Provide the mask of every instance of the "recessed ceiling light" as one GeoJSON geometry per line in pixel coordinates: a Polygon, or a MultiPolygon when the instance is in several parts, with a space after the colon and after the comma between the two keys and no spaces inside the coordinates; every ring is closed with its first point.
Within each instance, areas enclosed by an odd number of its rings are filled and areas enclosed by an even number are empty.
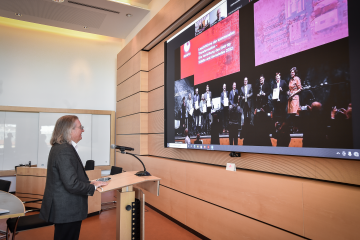
{"type": "Polygon", "coordinates": [[[65,1],[63,0],[52,0],[53,2],[62,3],[65,1]]]}
{"type": "Polygon", "coordinates": [[[85,26],[84,25],[84,29],[87,29],[89,27],[85,26]]]}
{"type": "Polygon", "coordinates": [[[107,0],[110,1],[122,4],[131,5],[130,3],[126,2],[125,2],[122,0],[107,0]]]}
{"type": "Polygon", "coordinates": [[[15,13],[15,15],[21,17],[23,15],[20,13],[15,13]]]}
{"type": "Polygon", "coordinates": [[[132,17],[132,14],[126,14],[127,17],[132,17]]]}

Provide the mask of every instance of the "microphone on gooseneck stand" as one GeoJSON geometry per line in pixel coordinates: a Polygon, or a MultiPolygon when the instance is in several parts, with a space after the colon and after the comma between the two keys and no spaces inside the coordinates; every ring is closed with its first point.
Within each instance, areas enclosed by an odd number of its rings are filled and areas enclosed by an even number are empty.
{"type": "Polygon", "coordinates": [[[131,155],[140,161],[143,166],[144,170],[145,171],[140,171],[135,174],[137,176],[151,176],[151,174],[150,173],[146,171],[145,165],[143,163],[137,156],[131,153],[127,152],[124,151],[134,151],[134,148],[122,146],[117,146],[119,145],[112,144],[111,147],[111,149],[116,149],[121,150],[119,151],[123,154],[127,154],[131,155]]]}
{"type": "Polygon", "coordinates": [[[127,147],[123,146],[120,146],[113,144],[111,145],[111,149],[117,149],[121,151],[121,152],[126,150],[129,151],[134,151],[134,148],[127,147]]]}

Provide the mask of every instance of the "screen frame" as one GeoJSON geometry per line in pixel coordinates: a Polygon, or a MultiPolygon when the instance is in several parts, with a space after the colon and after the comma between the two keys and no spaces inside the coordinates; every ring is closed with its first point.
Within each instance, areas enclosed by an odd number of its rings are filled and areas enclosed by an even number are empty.
{"type": "MultiPolygon", "coordinates": [[[[229,152],[241,152],[266,154],[283,155],[296,156],[319,157],[324,158],[345,159],[360,160],[360,158],[343,156],[343,151],[360,151],[360,147],[356,147],[354,142],[354,149],[314,148],[304,147],[300,148],[290,147],[280,147],[244,146],[238,145],[234,147],[227,145],[217,145],[220,146],[227,146],[227,149],[222,148],[218,148],[214,145],[209,144],[208,146],[214,146],[214,149],[201,149],[188,147],[185,149],[200,150],[209,150],[229,152]]],[[[356,31],[356,9],[359,9],[359,2],[348,0],[348,22],[349,36],[347,37],[349,40],[349,65],[351,89],[351,99],[353,110],[354,108],[352,121],[353,125],[353,133],[359,135],[360,133],[360,125],[356,125],[356,119],[360,119],[360,94],[357,94],[356,89],[360,89],[360,82],[355,82],[351,76],[356,76],[356,69],[360,61],[360,48],[358,43],[360,42],[360,35],[359,31],[356,31]]],[[[173,36],[168,40],[164,42],[164,120],[164,148],[174,148],[169,146],[168,141],[168,120],[167,116],[168,106],[167,98],[169,94],[167,90],[168,86],[167,79],[168,61],[167,57],[168,47],[168,43],[174,39],[180,34],[192,25],[195,21],[225,2],[221,1],[204,13],[197,16],[196,20],[188,24],[183,24],[180,31],[173,36]]],[[[257,0],[250,2],[251,5],[262,0],[257,0]]]]}

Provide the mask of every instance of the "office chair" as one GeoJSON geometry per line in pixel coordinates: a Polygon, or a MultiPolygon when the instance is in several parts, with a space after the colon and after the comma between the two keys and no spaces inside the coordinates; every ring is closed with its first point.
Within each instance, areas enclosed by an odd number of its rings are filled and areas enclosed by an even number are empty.
{"type": "MultiPolygon", "coordinates": [[[[18,232],[23,231],[29,230],[37,228],[49,226],[54,224],[55,223],[50,223],[43,220],[39,217],[39,214],[35,214],[33,215],[29,215],[20,217],[10,218],[6,221],[7,225],[6,236],[6,240],[7,240],[10,235],[11,232],[12,234],[12,240],[15,240],[15,237],[18,232]]],[[[37,199],[39,200],[28,201],[22,203],[30,203],[42,201],[42,199],[37,199]]],[[[36,209],[34,210],[29,210],[24,213],[26,213],[34,211],[40,211],[40,209],[36,209]]]]}
{"type": "Polygon", "coordinates": [[[93,160],[87,160],[85,166],[85,170],[94,170],[95,165],[95,161],[93,160]]]}
{"type": "MultiPolygon", "coordinates": [[[[111,168],[110,175],[114,175],[122,173],[122,170],[124,170],[120,167],[112,166],[111,168]]],[[[113,204],[117,202],[115,201],[111,201],[109,202],[105,202],[100,205],[102,205],[113,204]]],[[[101,209],[101,211],[110,210],[108,209],[116,208],[116,206],[111,206],[113,207],[109,207],[107,208],[101,209]]]]}
{"type": "Polygon", "coordinates": [[[114,175],[122,173],[122,170],[124,170],[120,167],[112,166],[111,168],[110,175],[114,175]]]}
{"type": "Polygon", "coordinates": [[[7,180],[0,179],[0,190],[5,192],[9,192],[10,187],[11,185],[11,181],[7,181],[7,180]]]}

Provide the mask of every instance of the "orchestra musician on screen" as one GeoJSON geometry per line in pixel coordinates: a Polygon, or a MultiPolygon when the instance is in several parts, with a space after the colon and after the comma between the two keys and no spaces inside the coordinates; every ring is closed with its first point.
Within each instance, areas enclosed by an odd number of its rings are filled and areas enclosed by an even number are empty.
{"type": "Polygon", "coordinates": [[[226,92],[226,85],[224,82],[223,86],[223,90],[221,93],[221,109],[220,109],[222,117],[223,133],[228,132],[228,120],[229,102],[229,94],[227,90],[226,92]]]}
{"type": "Polygon", "coordinates": [[[241,125],[245,124],[244,123],[244,119],[247,118],[251,119],[250,120],[250,122],[251,124],[253,119],[252,112],[252,98],[253,94],[252,85],[250,84],[248,84],[248,79],[246,76],[244,79],[244,85],[241,87],[240,94],[242,113],[243,113],[241,119],[241,125]]]}
{"type": "Polygon", "coordinates": [[[205,133],[208,134],[210,134],[210,122],[211,118],[212,100],[212,94],[210,90],[209,89],[209,85],[206,85],[206,92],[204,93],[204,97],[206,101],[207,113],[206,111],[207,115],[205,125],[206,125],[205,129],[206,129],[205,133]]]}
{"type": "Polygon", "coordinates": [[[193,135],[192,131],[193,115],[194,114],[193,101],[191,93],[189,93],[186,105],[186,113],[187,123],[187,127],[189,134],[189,135],[193,135]]]}
{"type": "Polygon", "coordinates": [[[200,104],[200,109],[201,115],[200,113],[201,130],[201,135],[206,135],[207,129],[207,124],[206,124],[208,120],[207,106],[206,106],[207,104],[204,93],[203,95],[202,93],[200,104]]]}
{"type": "Polygon", "coordinates": [[[204,93],[199,96],[199,88],[195,89],[194,97],[190,92],[186,101],[183,97],[182,106],[182,117],[181,126],[188,129],[190,137],[200,136],[214,138],[210,141],[217,144],[220,132],[220,138],[229,138],[229,142],[225,141],[224,144],[238,144],[238,138],[244,139],[242,144],[245,144],[245,135],[247,145],[267,146],[271,145],[270,136],[278,141],[276,146],[289,146],[291,138],[289,134],[302,134],[304,147],[341,147],[352,148],[352,142],[352,124],[351,115],[352,111],[351,103],[346,107],[338,109],[334,105],[330,113],[323,110],[322,103],[312,100],[304,106],[300,105],[301,92],[308,90],[310,86],[302,87],[297,67],[290,68],[289,81],[282,79],[280,71],[275,73],[274,82],[270,83],[266,82],[265,76],[261,74],[254,88],[249,83],[248,77],[244,77],[243,84],[238,91],[236,82],[232,82],[232,87],[228,92],[226,83],[222,83],[222,90],[218,97],[213,95],[208,84],[204,93]],[[214,108],[214,101],[215,97],[218,102],[218,108],[214,108]],[[212,129],[215,126],[221,130],[212,129]]]}
{"type": "Polygon", "coordinates": [[[200,132],[201,131],[200,116],[200,104],[201,98],[198,91],[198,87],[197,89],[196,87],[195,92],[193,99],[194,117],[194,123],[195,125],[194,130],[194,134],[196,134],[200,132]]]}
{"type": "Polygon", "coordinates": [[[259,79],[259,83],[257,87],[255,88],[258,89],[254,92],[257,92],[256,97],[256,111],[263,111],[268,112],[269,108],[268,98],[270,93],[270,88],[266,82],[265,83],[265,78],[263,74],[261,74],[259,79]]]}

